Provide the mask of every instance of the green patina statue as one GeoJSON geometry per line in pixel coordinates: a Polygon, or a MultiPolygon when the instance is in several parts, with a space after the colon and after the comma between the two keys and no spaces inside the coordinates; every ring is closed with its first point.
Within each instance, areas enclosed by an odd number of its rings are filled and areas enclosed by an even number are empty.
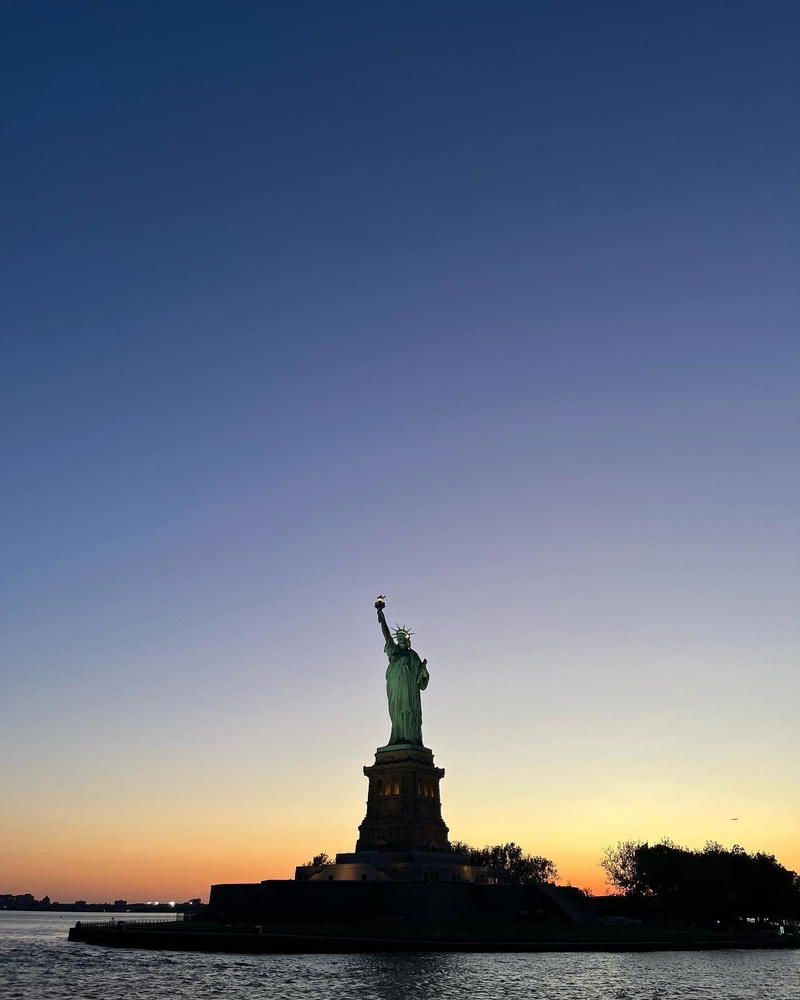
{"type": "Polygon", "coordinates": [[[422,660],[411,647],[411,631],[404,627],[397,627],[393,639],[384,615],[385,598],[381,595],[375,604],[381,629],[385,640],[385,649],[389,662],[386,672],[386,685],[389,711],[392,727],[388,746],[403,744],[422,747],[422,715],[420,691],[427,687],[429,679],[426,660],[422,660]]]}

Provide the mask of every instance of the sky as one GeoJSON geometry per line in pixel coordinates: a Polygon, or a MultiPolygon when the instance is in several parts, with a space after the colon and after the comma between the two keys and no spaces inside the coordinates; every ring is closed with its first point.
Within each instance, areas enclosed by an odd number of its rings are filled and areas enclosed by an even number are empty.
{"type": "Polygon", "coordinates": [[[603,892],[602,849],[624,839],[738,843],[800,869],[800,809],[797,786],[800,225],[798,112],[800,11],[792,0],[543,0],[479,2],[40,2],[3,5],[2,112],[2,628],[0,890],[65,900],[206,898],[210,883],[285,878],[316,852],[352,851],[366,805],[364,767],[388,737],[383,650],[373,600],[386,593],[388,621],[410,625],[432,676],[423,698],[424,739],[445,771],[442,811],[452,838],[478,845],[511,840],[556,862],[561,881],[603,892]]]}

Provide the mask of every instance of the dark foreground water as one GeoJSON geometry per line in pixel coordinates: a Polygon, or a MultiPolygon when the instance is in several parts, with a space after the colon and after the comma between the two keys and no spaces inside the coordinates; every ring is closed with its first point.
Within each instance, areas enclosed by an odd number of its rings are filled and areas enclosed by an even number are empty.
{"type": "Polygon", "coordinates": [[[485,1000],[800,1000],[800,951],[732,951],[631,953],[459,954],[396,954],[281,956],[251,956],[108,949],[66,942],[67,929],[78,919],[109,919],[107,914],[0,913],[0,1000],[202,1000],[219,997],[228,1000],[485,1000]]]}

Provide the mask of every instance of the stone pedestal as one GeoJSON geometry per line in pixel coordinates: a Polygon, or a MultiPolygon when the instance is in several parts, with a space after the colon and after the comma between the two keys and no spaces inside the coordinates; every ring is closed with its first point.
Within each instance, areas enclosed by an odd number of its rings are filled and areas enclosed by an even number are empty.
{"type": "Polygon", "coordinates": [[[395,745],[381,748],[376,752],[374,764],[363,769],[369,780],[366,816],[359,828],[359,838],[356,845],[356,853],[365,852],[421,851],[427,852],[449,851],[448,829],[442,818],[439,782],[446,772],[434,766],[432,752],[422,747],[410,745],[395,745]]]}
{"type": "Polygon", "coordinates": [[[448,838],[448,829],[442,818],[439,783],[445,771],[434,766],[432,751],[419,745],[401,744],[379,748],[376,752],[375,763],[362,769],[369,780],[366,815],[360,826],[355,852],[337,854],[335,864],[322,865],[314,870],[302,865],[296,869],[296,880],[318,882],[362,882],[493,883],[497,881],[497,872],[471,864],[467,857],[452,852],[448,838]]]}

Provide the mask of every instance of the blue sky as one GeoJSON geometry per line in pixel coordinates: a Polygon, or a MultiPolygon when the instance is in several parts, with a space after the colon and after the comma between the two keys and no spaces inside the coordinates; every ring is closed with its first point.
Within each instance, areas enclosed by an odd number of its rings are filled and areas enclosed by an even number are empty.
{"type": "MultiPolygon", "coordinates": [[[[242,789],[261,783],[267,762],[286,757],[293,781],[281,792],[297,805],[296,826],[272,828],[257,794],[220,841],[175,888],[202,890],[247,828],[265,830],[251,856],[272,872],[289,865],[290,849],[350,850],[361,807],[360,766],[386,737],[381,645],[371,606],[377,592],[389,594],[389,616],[412,624],[432,671],[424,728],[455,785],[444,810],[456,838],[510,837],[543,854],[584,832],[563,867],[587,879],[604,843],[630,835],[725,839],[707,805],[720,788],[722,816],[736,787],[757,818],[744,846],[788,853],[798,834],[798,805],[785,800],[797,695],[798,147],[798,9],[792,2],[611,3],[156,4],[28,3],[3,10],[4,534],[4,738],[21,763],[8,792],[16,806],[14,870],[39,871],[24,847],[46,806],[65,795],[56,832],[64,844],[102,804],[130,823],[152,791],[154,817],[183,789],[185,822],[193,827],[225,793],[213,763],[222,746],[239,760],[242,789]],[[304,775],[323,752],[335,767],[324,845],[309,830],[304,775]],[[97,747],[141,754],[141,783],[116,794],[97,747]],[[576,801],[602,812],[594,769],[619,777],[601,826],[574,818],[576,801]],[[189,745],[193,758],[165,784],[164,760],[189,745]],[[484,804],[498,769],[510,768],[505,798],[484,804]],[[68,745],[92,759],[81,773],[60,759],[68,745]]],[[[113,858],[95,884],[116,893],[113,858]]]]}

